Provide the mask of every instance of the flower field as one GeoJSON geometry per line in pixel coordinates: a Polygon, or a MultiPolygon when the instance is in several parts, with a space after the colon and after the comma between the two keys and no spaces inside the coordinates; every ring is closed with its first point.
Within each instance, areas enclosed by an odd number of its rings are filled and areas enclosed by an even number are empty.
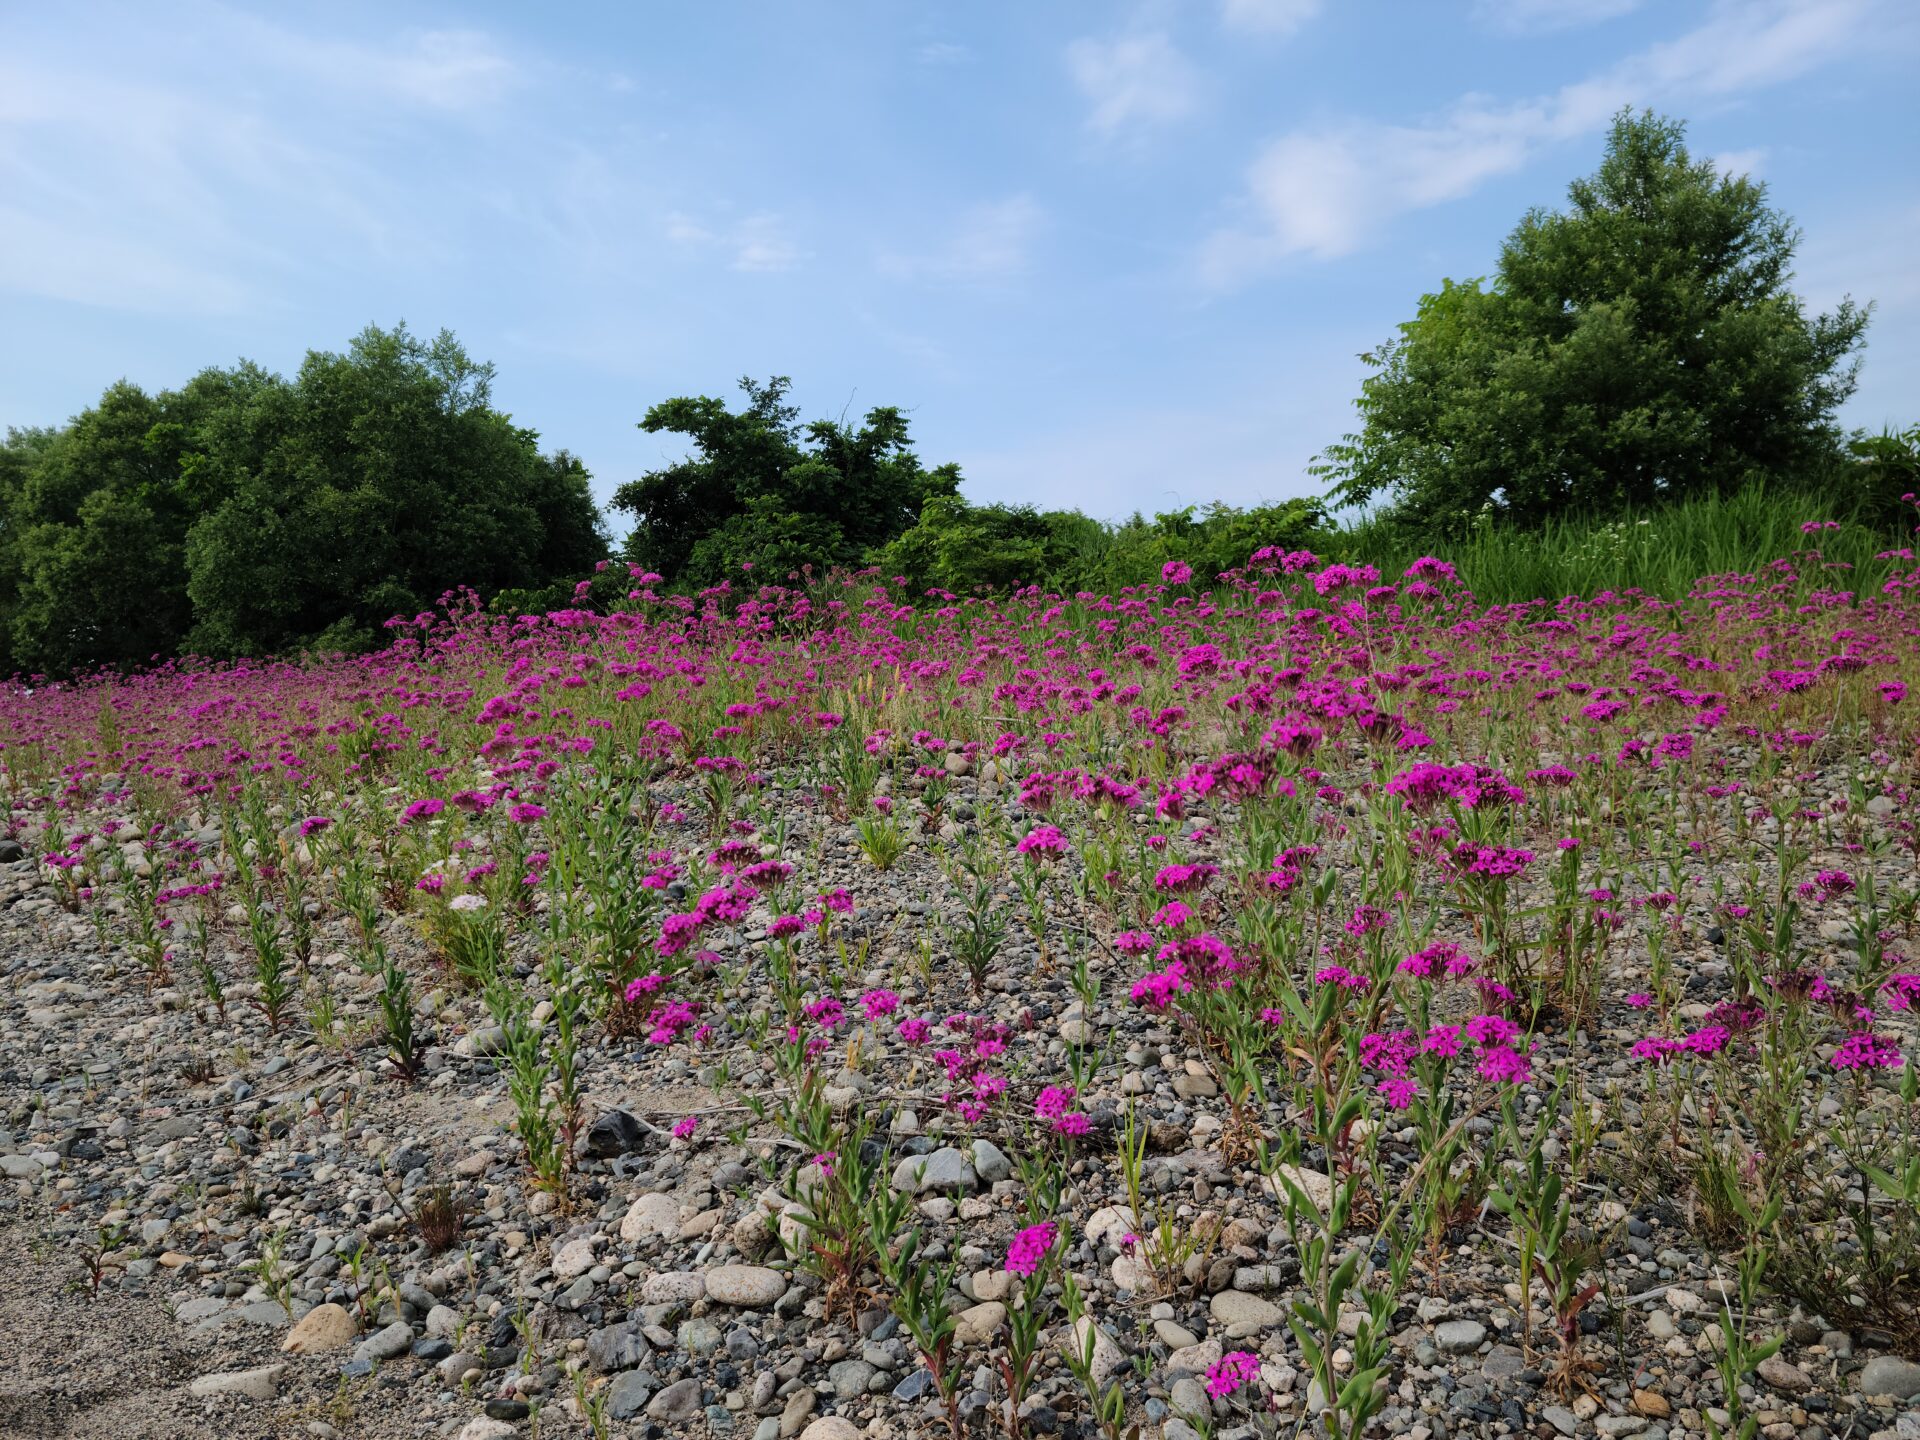
{"type": "Polygon", "coordinates": [[[171,1358],[126,1434],[341,1435],[1104,1435],[1911,1435],[1920,1387],[1920,749],[1920,573],[1909,551],[1839,567],[1810,549],[1664,599],[1635,592],[1484,606],[1435,558],[1396,574],[1269,551],[1212,582],[1179,571],[1130,593],[910,603],[872,577],[672,598],[639,577],[624,607],[505,621],[461,605],[399,625],[380,654],[306,664],[246,664],[16,689],[0,699],[7,806],[0,1223],[69,1307],[120,1306],[171,1358]]]}

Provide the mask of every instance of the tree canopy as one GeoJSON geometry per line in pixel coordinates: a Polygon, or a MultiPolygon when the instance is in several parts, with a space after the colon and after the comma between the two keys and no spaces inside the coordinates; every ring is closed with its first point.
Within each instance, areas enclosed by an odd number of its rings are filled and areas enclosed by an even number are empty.
{"type": "Polygon", "coordinates": [[[911,447],[908,420],[897,407],[874,407],[857,428],[840,419],[798,424],[798,407],[786,403],[790,380],[777,375],[764,384],[742,378],[747,404],[737,412],[712,397],[679,397],[654,405],[639,424],[646,432],[685,435],[693,447],[688,458],[623,484],[611,503],[636,521],[626,549],[628,560],[676,585],[708,585],[739,576],[746,565],[777,581],[805,567],[855,566],[914,524],[929,498],[956,495],[961,475],[952,463],[927,470],[911,447]]]}
{"type": "Polygon", "coordinates": [[[542,455],[537,435],[491,407],[492,366],[473,361],[449,333],[423,341],[402,327],[366,330],[342,353],[311,351],[291,381],[248,363],[204,371],[179,390],[150,395],[123,380],[63,428],[10,431],[0,451],[0,637],[7,667],[59,673],[94,664],[128,665],[184,650],[218,656],[354,646],[375,641],[386,618],[427,608],[449,589],[537,585],[590,567],[607,549],[583,465],[564,452],[542,455]]]}
{"type": "Polygon", "coordinates": [[[1836,461],[1844,445],[1834,414],[1851,390],[1868,312],[1848,301],[1812,317],[1789,287],[1798,231],[1766,202],[1765,185],[1689,157],[1679,121],[1623,111],[1615,117],[1599,170],[1571,184],[1566,211],[1530,211],[1503,244],[1493,280],[1443,281],[1393,339],[1361,358],[1374,370],[1362,384],[1360,431],[1327,448],[1314,467],[1340,505],[1360,506],[1386,497],[1395,515],[1433,532],[1455,532],[1485,512],[1527,525],[1570,509],[1599,512],[1728,489],[1756,476],[1800,476],[1836,461]]]}
{"type": "Polygon", "coordinates": [[[929,499],[917,523],[874,556],[885,575],[902,577],[912,590],[934,588],[958,595],[1038,583],[1051,589],[1108,591],[1160,581],[1167,564],[1187,564],[1198,584],[1210,584],[1222,571],[1243,566],[1254,551],[1268,545],[1289,549],[1321,545],[1328,539],[1322,503],[1305,498],[1244,509],[1214,502],[1198,513],[1192,505],[1147,519],[1137,514],[1117,524],[1104,523],[1076,510],[1040,510],[1030,505],[970,504],[955,495],[929,499]]]}

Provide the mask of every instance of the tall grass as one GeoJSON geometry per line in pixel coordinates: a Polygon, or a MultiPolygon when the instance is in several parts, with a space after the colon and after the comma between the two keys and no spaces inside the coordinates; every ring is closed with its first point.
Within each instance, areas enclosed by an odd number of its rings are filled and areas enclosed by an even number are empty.
{"type": "Polygon", "coordinates": [[[1879,580],[1887,564],[1874,559],[1878,553],[1911,545],[1915,537],[1901,529],[1871,519],[1860,497],[1836,497],[1835,492],[1756,483],[1732,493],[1690,499],[1605,520],[1571,516],[1527,532],[1489,523],[1459,540],[1420,542],[1420,537],[1390,523],[1368,518],[1345,529],[1328,549],[1345,559],[1373,564],[1391,579],[1424,553],[1451,561],[1482,602],[1498,604],[1635,589],[1670,599],[1684,598],[1701,577],[1730,572],[1751,573],[1775,558],[1817,549],[1826,561],[1853,567],[1835,573],[1835,589],[1854,589],[1879,580]],[[1840,520],[1841,528],[1804,532],[1803,524],[1840,520]]]}

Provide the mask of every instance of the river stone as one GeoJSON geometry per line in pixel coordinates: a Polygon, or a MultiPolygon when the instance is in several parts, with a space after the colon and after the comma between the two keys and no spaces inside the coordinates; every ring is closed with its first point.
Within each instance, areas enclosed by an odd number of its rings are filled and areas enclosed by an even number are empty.
{"type": "Polygon", "coordinates": [[[632,1369],[642,1363],[652,1351],[635,1324],[629,1322],[596,1329],[588,1335],[586,1345],[588,1357],[595,1369],[603,1374],[632,1369]]]}
{"type": "Polygon", "coordinates": [[[1206,1339],[1197,1343],[1175,1349],[1168,1357],[1165,1368],[1169,1374],[1184,1372],[1203,1373],[1223,1357],[1223,1347],[1219,1339],[1206,1339]]]}
{"type": "Polygon", "coordinates": [[[337,1303],[327,1303],[315,1307],[293,1326],[281,1346],[284,1351],[299,1355],[315,1355],[344,1347],[352,1341],[357,1332],[357,1325],[351,1313],[337,1303]]]}
{"type": "Polygon", "coordinates": [[[700,1409],[701,1387],[697,1379],[690,1377],[676,1382],[659,1391],[646,1405],[646,1414],[650,1419],[666,1421],[690,1419],[700,1409]]]}
{"type": "Polygon", "coordinates": [[[982,1183],[991,1184],[1011,1177],[1013,1169],[1011,1160],[990,1140],[981,1137],[972,1143],[972,1163],[978,1178],[982,1183]]]}
{"type": "Polygon", "coordinates": [[[288,1368],[283,1362],[253,1369],[209,1374],[191,1381],[188,1388],[193,1398],[203,1399],[219,1395],[238,1395],[257,1400],[270,1400],[276,1395],[278,1384],[288,1368]]]}
{"type": "Polygon", "coordinates": [[[1776,1355],[1760,1363],[1756,1368],[1757,1376],[1775,1390],[1787,1394],[1799,1394],[1810,1390],[1814,1384],[1810,1376],[1796,1366],[1776,1355]]]}
{"type": "Polygon", "coordinates": [[[839,1416],[826,1416],[815,1420],[801,1433],[800,1440],[860,1440],[860,1431],[850,1420],[839,1416]]]}
{"type": "Polygon", "coordinates": [[[556,1280],[564,1284],[573,1281],[591,1270],[596,1262],[595,1252],[598,1241],[597,1236],[588,1236],[567,1242],[553,1255],[552,1268],[556,1280]]]}
{"type": "Polygon", "coordinates": [[[626,1421],[640,1415],[645,1407],[648,1397],[657,1383],[648,1372],[635,1369],[621,1372],[607,1387],[607,1414],[614,1420],[626,1421]]]}
{"type": "Polygon", "coordinates": [[[1000,1302],[985,1302],[961,1311],[955,1318],[954,1340],[957,1344],[966,1345],[986,1344],[1004,1324],[1007,1314],[1007,1306],[1000,1302]]]}
{"type": "Polygon", "coordinates": [[[1097,1326],[1090,1316],[1083,1316],[1074,1322],[1070,1335],[1063,1338],[1063,1351],[1078,1360],[1085,1356],[1088,1332],[1092,1333],[1091,1373],[1097,1387],[1103,1389],[1124,1363],[1124,1355],[1111,1337],[1097,1326]]]}
{"type": "Polygon", "coordinates": [[[828,1377],[837,1398],[850,1401],[866,1393],[869,1382],[876,1372],[874,1366],[862,1359],[847,1359],[828,1367],[828,1377]]]}
{"type": "Polygon", "coordinates": [[[676,1237],[679,1229],[679,1204],[671,1195],[652,1193],[635,1198],[621,1223],[620,1236],[625,1243],[634,1244],[650,1236],[666,1239],[676,1237]]]}
{"type": "Polygon", "coordinates": [[[1215,1323],[1228,1327],[1244,1324],[1266,1327],[1278,1326],[1284,1320],[1284,1313],[1280,1306],[1256,1296],[1233,1290],[1225,1290],[1212,1295],[1209,1308],[1215,1323]]]}
{"type": "Polygon", "coordinates": [[[777,1301],[787,1288],[787,1280],[780,1272],[763,1267],[744,1265],[723,1265],[706,1271],[703,1278],[707,1298],[716,1302],[746,1308],[765,1308],[777,1301]]]}
{"type": "Polygon", "coordinates": [[[1890,1356],[1877,1356],[1865,1364],[1859,1375],[1859,1391],[1867,1395],[1892,1395],[1901,1399],[1909,1399],[1920,1394],[1920,1364],[1890,1356]]]}
{"type": "Polygon", "coordinates": [[[643,1302],[650,1305],[669,1304],[694,1304],[706,1295],[706,1281],[698,1272],[663,1272],[647,1277],[641,1288],[643,1302]]]}
{"type": "Polygon", "coordinates": [[[1435,1329],[1435,1343],[1444,1354],[1466,1354],[1476,1350],[1486,1337],[1486,1327],[1475,1320],[1448,1320],[1435,1329]]]}
{"type": "Polygon", "coordinates": [[[405,1321],[396,1321],[363,1340],[355,1350],[353,1358],[359,1361],[386,1361],[405,1354],[414,1342],[411,1328],[405,1321]]]}
{"type": "Polygon", "coordinates": [[[892,1178],[893,1187],[897,1190],[916,1195],[931,1191],[942,1192],[955,1189],[971,1190],[977,1186],[978,1178],[975,1168],[965,1153],[955,1147],[944,1147],[924,1156],[906,1156],[896,1165],[892,1178]]]}

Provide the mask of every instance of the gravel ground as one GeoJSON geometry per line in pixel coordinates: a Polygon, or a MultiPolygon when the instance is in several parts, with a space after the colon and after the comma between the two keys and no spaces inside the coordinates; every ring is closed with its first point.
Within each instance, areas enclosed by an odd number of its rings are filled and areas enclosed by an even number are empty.
{"type": "MultiPolygon", "coordinates": [[[[395,1082],[369,1029],[322,1047],[302,1022],[273,1035],[236,982],[224,1017],[182,984],[148,994],[137,963],[57,904],[44,871],[26,858],[0,867],[0,1336],[0,1435],[465,1437],[590,1434],[585,1393],[611,1435],[830,1439],[946,1433],[915,1351],[872,1295],[828,1320],[818,1282],[794,1269],[773,1239],[799,1160],[742,1102],[775,1091],[770,1061],[736,1038],[667,1047],[596,1033],[587,1044],[588,1130],[566,1211],[529,1186],[486,1011],[475,996],[423,989],[419,1011],[435,1040],[417,1084],[395,1082]],[[466,1214],[451,1246],[434,1253],[413,1219],[439,1185],[451,1186],[466,1214]],[[89,1290],[103,1228],[119,1235],[89,1290]],[[702,1117],[691,1142],[667,1133],[686,1115],[702,1117]]],[[[891,985],[907,1013],[1003,1025],[1012,1069],[1029,1087],[1059,1079],[1072,1044],[1103,1044],[1105,1060],[1075,1100],[1090,1125],[1069,1163],[1070,1267],[1093,1292],[1103,1368],[1120,1377],[1141,1435],[1190,1440],[1212,1407],[1200,1379],[1224,1349],[1258,1352],[1288,1434],[1309,1402],[1281,1314],[1298,1267],[1269,1182],[1237,1153],[1212,1069],[1166,1017],[1127,1003],[1137,966],[1096,948],[1100,1003],[1091,1015],[1017,922],[981,999],[954,967],[914,968],[919,938],[957,904],[936,861],[1005,790],[960,774],[943,824],[882,875],[860,859],[847,824],[795,807],[793,843],[820,841],[820,884],[846,884],[858,903],[844,934],[872,942],[840,977],[843,996],[891,985]],[[1149,1125],[1148,1187],[1208,1241],[1175,1293],[1158,1294],[1121,1239],[1130,1229],[1114,1136],[1130,1100],[1149,1125]]],[[[1587,1312],[1590,1388],[1548,1388],[1546,1349],[1529,1350],[1506,1227],[1463,1223],[1442,1264],[1410,1281],[1397,1309],[1382,1433],[1417,1437],[1703,1435],[1721,1398],[1712,1359],[1729,1259],[1695,1241],[1685,1196],[1616,1123],[1580,1209],[1603,1243],[1603,1294],[1587,1312]]],[[[957,1261],[964,1409],[984,1435],[993,1392],[983,1343],[1005,1324],[1006,1245],[1024,1222],[1009,1136],[965,1131],[940,1111],[938,1067],[886,1025],[853,1023],[825,1064],[831,1105],[865,1115],[909,1162],[898,1172],[939,1255],[957,1261]]],[[[1787,1341],[1751,1383],[1750,1407],[1765,1437],[1920,1437],[1920,1367],[1866,1316],[1835,1323],[1777,1301],[1761,1317],[1787,1341]]],[[[1640,1066],[1625,1056],[1646,1023],[1609,997],[1574,1060],[1637,1095],[1640,1066]]],[[[347,961],[344,923],[322,916],[314,964],[349,1025],[371,1026],[377,984],[347,961]]],[[[1086,1402],[1058,1367],[1044,1371],[1026,1415],[1035,1433],[1081,1433],[1086,1402]]],[[[1689,933],[1673,958],[1695,1016],[1725,997],[1726,971],[1706,937],[1689,933]]],[[[764,1009],[765,985],[747,969],[725,1008],[764,1009]]],[[[417,936],[390,920],[387,944],[430,975],[417,936]]],[[[760,911],[724,946],[731,961],[766,933],[760,911]]],[[[1225,1405],[1211,1418],[1216,1434],[1251,1433],[1225,1405]]],[[[218,936],[237,977],[244,935],[218,936]]]]}

